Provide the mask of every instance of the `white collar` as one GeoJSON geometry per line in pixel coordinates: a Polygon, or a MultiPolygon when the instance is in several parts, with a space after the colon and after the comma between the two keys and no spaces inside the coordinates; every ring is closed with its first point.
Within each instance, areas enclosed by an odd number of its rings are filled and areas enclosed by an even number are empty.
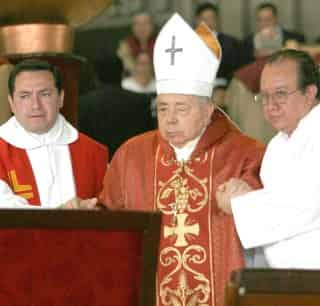
{"type": "Polygon", "coordinates": [[[54,125],[47,133],[43,134],[39,134],[31,133],[25,130],[13,115],[7,122],[0,126],[0,137],[4,139],[7,142],[16,147],[23,149],[33,149],[48,145],[56,144],[57,145],[64,145],[72,143],[78,139],[78,131],[69,123],[65,119],[60,113],[54,125]]]}
{"type": "Polygon", "coordinates": [[[320,105],[316,104],[299,122],[297,126],[290,136],[286,133],[281,131],[278,134],[281,139],[285,141],[289,141],[291,142],[294,140],[298,138],[299,140],[300,136],[300,135],[304,138],[310,135],[310,131],[313,129],[317,129],[317,131],[320,127],[320,105]]]}
{"type": "Polygon", "coordinates": [[[187,143],[181,148],[176,147],[171,144],[170,144],[173,148],[175,152],[176,156],[176,158],[179,162],[183,160],[184,161],[190,160],[189,159],[191,155],[198,143],[201,137],[206,129],[206,126],[201,132],[199,136],[192,140],[187,143]]]}

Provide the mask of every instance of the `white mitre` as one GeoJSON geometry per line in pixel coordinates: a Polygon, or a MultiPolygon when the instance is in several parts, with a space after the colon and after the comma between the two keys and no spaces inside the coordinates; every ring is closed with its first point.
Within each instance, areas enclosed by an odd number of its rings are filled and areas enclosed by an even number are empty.
{"type": "Polygon", "coordinates": [[[175,13],[162,28],[156,40],[154,51],[154,67],[156,79],[156,84],[157,94],[187,94],[201,96],[211,97],[214,83],[221,59],[222,54],[220,45],[214,33],[202,22],[195,31],[185,22],[179,14],[175,13]]]}

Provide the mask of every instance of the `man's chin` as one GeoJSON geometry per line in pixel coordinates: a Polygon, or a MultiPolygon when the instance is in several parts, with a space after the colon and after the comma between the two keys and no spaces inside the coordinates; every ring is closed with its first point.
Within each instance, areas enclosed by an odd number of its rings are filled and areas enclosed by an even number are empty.
{"type": "Polygon", "coordinates": [[[48,132],[50,130],[46,127],[42,126],[30,126],[26,128],[25,129],[29,132],[35,134],[44,134],[48,132]]]}
{"type": "Polygon", "coordinates": [[[279,131],[283,130],[284,126],[285,125],[281,124],[281,122],[273,121],[275,122],[270,122],[270,124],[275,130],[279,131]]]}
{"type": "Polygon", "coordinates": [[[168,142],[173,146],[177,148],[181,148],[185,146],[184,145],[187,143],[184,141],[171,140],[171,141],[168,142]]]}

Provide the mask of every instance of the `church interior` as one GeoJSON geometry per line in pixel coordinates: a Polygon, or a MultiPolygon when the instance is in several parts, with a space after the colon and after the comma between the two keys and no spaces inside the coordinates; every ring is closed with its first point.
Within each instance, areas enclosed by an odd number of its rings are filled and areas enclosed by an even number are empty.
{"type": "MultiPolygon", "coordinates": [[[[211,99],[243,133],[266,146],[277,133],[264,119],[261,106],[254,100],[260,89],[260,78],[266,57],[283,48],[306,51],[320,66],[320,29],[319,24],[320,1],[314,0],[239,0],[235,1],[221,0],[210,1],[196,0],[70,0],[11,0],[2,2],[0,9],[0,125],[5,123],[12,115],[8,99],[8,78],[13,66],[26,59],[36,59],[45,60],[59,67],[64,85],[64,104],[61,112],[75,128],[108,147],[110,161],[122,144],[134,136],[157,129],[158,125],[155,102],[157,94],[153,63],[153,49],[157,34],[173,13],[178,12],[194,29],[201,18],[205,23],[208,18],[208,26],[217,36],[222,48],[222,57],[211,99]],[[270,27],[262,28],[262,20],[258,19],[257,7],[267,1],[276,7],[276,34],[270,32],[270,27]],[[213,17],[206,17],[198,8],[208,3],[214,6],[213,17]]],[[[43,211],[35,210],[32,214],[28,211],[0,210],[0,270],[3,276],[0,282],[0,305],[13,306],[72,306],[120,306],[129,305],[154,306],[158,288],[155,288],[161,218],[159,213],[103,212],[43,211]]],[[[320,306],[320,271],[297,269],[274,269],[257,264],[233,272],[225,287],[224,304],[209,304],[184,300],[184,304],[174,300],[156,305],[197,306],[320,306]]],[[[193,261],[201,260],[194,256],[193,261]]]]}

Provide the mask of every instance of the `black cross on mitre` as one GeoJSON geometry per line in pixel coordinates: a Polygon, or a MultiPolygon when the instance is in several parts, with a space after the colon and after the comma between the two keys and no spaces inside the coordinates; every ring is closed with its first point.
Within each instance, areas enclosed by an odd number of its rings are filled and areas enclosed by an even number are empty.
{"type": "Polygon", "coordinates": [[[178,52],[182,52],[183,50],[183,48],[175,48],[175,46],[176,36],[174,35],[173,34],[171,44],[171,48],[166,49],[165,51],[166,53],[170,53],[171,56],[170,65],[174,65],[175,63],[175,54],[178,52]]]}

